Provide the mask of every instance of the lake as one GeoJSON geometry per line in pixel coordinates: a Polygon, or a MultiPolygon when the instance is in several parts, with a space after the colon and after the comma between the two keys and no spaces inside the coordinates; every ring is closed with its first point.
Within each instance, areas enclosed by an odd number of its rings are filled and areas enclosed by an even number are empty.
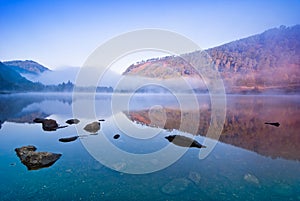
{"type": "Polygon", "coordinates": [[[206,137],[212,121],[212,105],[209,95],[182,95],[181,103],[176,96],[169,94],[136,94],[129,97],[125,94],[95,94],[93,103],[94,113],[89,113],[90,95],[82,94],[72,98],[72,94],[30,93],[26,94],[6,94],[0,96],[0,200],[199,200],[300,200],[300,101],[299,96],[273,96],[227,95],[226,100],[226,115],[222,131],[214,140],[206,137]],[[29,171],[16,155],[15,148],[33,144],[38,150],[62,154],[61,158],[50,167],[29,171]],[[52,131],[43,131],[41,124],[33,123],[34,118],[46,118],[55,119],[61,126],[66,125],[65,121],[75,116],[81,123],[52,131]],[[202,149],[181,147],[169,142],[165,137],[170,135],[182,135],[196,140],[207,147],[202,149]],[[97,133],[91,134],[83,129],[86,124],[100,120],[101,128],[97,133]],[[81,136],[73,142],[63,143],[58,139],[77,135],[81,136]],[[280,127],[264,124],[267,122],[280,122],[280,127]],[[188,104],[196,98],[198,109],[188,104]],[[203,158],[199,157],[206,150],[212,150],[203,158]],[[116,134],[121,136],[117,139],[113,139],[116,134]],[[188,107],[182,107],[182,101],[188,107]]]}

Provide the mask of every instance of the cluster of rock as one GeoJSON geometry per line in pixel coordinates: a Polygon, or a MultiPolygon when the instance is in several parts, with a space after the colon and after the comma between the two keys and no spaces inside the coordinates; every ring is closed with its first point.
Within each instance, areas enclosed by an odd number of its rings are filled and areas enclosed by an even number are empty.
{"type": "MultiPolygon", "coordinates": [[[[22,163],[29,169],[27,170],[35,170],[53,165],[62,155],[62,154],[53,153],[47,152],[36,152],[36,147],[32,145],[27,145],[29,146],[25,146],[18,148],[15,149],[15,150],[22,163]]],[[[45,131],[55,131],[58,129],[68,127],[68,125],[77,124],[81,121],[77,119],[70,119],[65,122],[67,125],[61,126],[53,119],[36,118],[32,121],[35,123],[41,123],[42,125],[42,129],[45,131]]],[[[97,134],[97,133],[100,129],[101,128],[100,121],[105,121],[104,119],[100,119],[99,121],[95,121],[88,124],[83,128],[86,131],[92,134],[97,134]]],[[[59,141],[64,143],[71,142],[77,140],[80,136],[77,135],[75,136],[60,138],[59,141]]],[[[121,135],[117,134],[113,136],[114,139],[118,139],[121,135]]]]}
{"type": "MultiPolygon", "coordinates": [[[[61,154],[47,152],[36,152],[36,147],[32,145],[22,146],[24,147],[16,148],[15,150],[22,163],[30,170],[34,170],[51,166],[63,155],[61,154]]],[[[184,136],[178,135],[171,135],[166,137],[165,137],[168,141],[178,146],[187,147],[204,148],[206,147],[195,140],[184,136]]],[[[64,128],[68,126],[61,126],[55,121],[57,120],[49,119],[37,118],[32,121],[36,123],[41,123],[43,130],[48,131],[54,131],[60,128],[64,128]]],[[[99,121],[95,121],[86,125],[83,129],[88,132],[92,134],[96,134],[100,130],[101,126],[99,121]]],[[[64,143],[73,141],[77,140],[80,136],[72,136],[70,137],[60,138],[59,141],[64,143]]],[[[81,121],[77,119],[70,119],[65,122],[70,125],[77,124],[81,121]]],[[[114,139],[118,139],[120,136],[118,133],[113,136],[114,139]]]]}

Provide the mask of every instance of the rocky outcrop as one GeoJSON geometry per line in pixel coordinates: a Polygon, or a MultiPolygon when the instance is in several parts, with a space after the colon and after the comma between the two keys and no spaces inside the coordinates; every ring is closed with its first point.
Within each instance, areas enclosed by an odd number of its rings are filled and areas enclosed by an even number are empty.
{"type": "Polygon", "coordinates": [[[36,170],[42,168],[48,167],[52,165],[60,158],[62,154],[59,154],[47,152],[36,152],[37,148],[36,147],[32,145],[27,145],[29,146],[24,146],[20,148],[16,148],[15,150],[22,163],[26,166],[28,170],[36,170]]]}

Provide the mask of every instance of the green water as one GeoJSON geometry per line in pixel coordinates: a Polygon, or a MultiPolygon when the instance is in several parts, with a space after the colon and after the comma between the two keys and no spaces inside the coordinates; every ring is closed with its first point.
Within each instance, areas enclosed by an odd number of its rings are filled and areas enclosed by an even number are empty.
{"type": "MultiPolygon", "coordinates": [[[[128,161],[118,161],[119,172],[104,165],[92,156],[86,148],[88,141],[97,142],[100,135],[104,136],[109,142],[120,149],[130,153],[140,154],[154,152],[170,144],[164,137],[171,134],[189,135],[180,131],[161,130],[155,137],[144,140],[129,136],[112,123],[113,117],[110,107],[111,98],[107,95],[97,95],[96,102],[97,117],[104,118],[106,122],[101,122],[101,129],[98,135],[89,135],[73,142],[67,143],[58,142],[58,138],[86,133],[72,126],[52,132],[43,131],[40,124],[30,123],[32,118],[39,115],[44,117],[56,119],[60,124],[72,117],[72,98],[68,95],[7,95],[0,97],[1,120],[0,139],[0,200],[300,200],[300,165],[297,153],[290,153],[285,149],[272,153],[272,148],[267,151],[247,149],[233,141],[229,143],[218,142],[212,152],[204,159],[199,159],[199,149],[191,148],[178,160],[174,163],[161,170],[146,174],[126,174],[122,170],[128,166],[128,161]],[[39,151],[46,151],[63,154],[61,158],[51,167],[29,172],[16,155],[14,149],[25,145],[35,145],[39,151]],[[112,138],[115,133],[120,133],[120,138],[116,140],[112,138]]],[[[139,96],[131,102],[131,109],[140,110],[156,104],[177,105],[173,98],[159,97],[153,98],[139,96]]],[[[285,102],[290,106],[281,109],[299,113],[299,97],[285,98],[280,98],[280,103],[285,102]]],[[[297,136],[292,139],[299,148],[300,138],[299,133],[295,133],[299,120],[293,116],[295,123],[287,122],[289,130],[284,131],[297,136]]],[[[271,100],[266,97],[243,99],[246,105],[259,103],[271,100]]],[[[228,97],[228,104],[234,103],[239,97],[228,97]]],[[[137,122],[131,123],[143,129],[149,128],[137,122]]],[[[284,147],[284,143],[290,143],[287,138],[281,145],[273,144],[273,146],[284,147]]],[[[204,142],[204,136],[196,136],[197,141],[204,142]]],[[[166,156],[162,155],[156,161],[164,161],[166,156]]],[[[174,151],[183,149],[172,144],[174,151]]],[[[282,125],[278,128],[269,128],[272,130],[286,128],[282,125]]],[[[106,150],[105,154],[109,156],[110,151],[106,150]]],[[[103,142],[99,142],[100,149],[103,142]]],[[[264,103],[261,107],[267,107],[264,103]]],[[[272,100],[275,105],[273,96],[272,100]]]]}

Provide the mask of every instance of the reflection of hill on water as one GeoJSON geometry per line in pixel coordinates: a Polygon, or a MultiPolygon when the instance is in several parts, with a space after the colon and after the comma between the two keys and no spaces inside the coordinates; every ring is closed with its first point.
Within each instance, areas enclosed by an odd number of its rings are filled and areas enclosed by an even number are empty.
{"type": "MultiPolygon", "coordinates": [[[[273,158],[281,157],[287,159],[300,160],[300,150],[298,147],[300,143],[300,137],[298,133],[300,129],[299,115],[297,97],[291,98],[287,96],[285,97],[260,97],[246,96],[236,98],[232,97],[228,99],[227,113],[224,128],[219,140],[222,142],[246,149],[253,151],[265,156],[269,156],[273,158]],[[277,121],[281,123],[280,127],[276,127],[264,124],[264,122],[277,121]]],[[[162,127],[166,129],[180,129],[181,112],[184,118],[194,115],[185,115],[188,113],[195,113],[195,111],[181,111],[177,109],[164,108],[165,112],[166,123],[162,127]]],[[[149,110],[142,110],[138,111],[132,111],[125,114],[132,120],[152,126],[159,126],[156,122],[162,121],[160,115],[153,119],[153,113],[151,114],[152,122],[149,117],[149,110]]],[[[197,125],[199,121],[198,134],[205,136],[209,126],[211,113],[209,108],[204,109],[200,109],[200,120],[192,119],[187,119],[191,127],[197,125]]],[[[188,129],[181,131],[189,132],[188,129]]]]}
{"type": "Polygon", "coordinates": [[[36,103],[42,103],[43,101],[52,100],[56,100],[61,101],[70,105],[71,105],[72,101],[72,97],[70,96],[65,96],[57,95],[59,96],[45,94],[35,95],[29,93],[27,94],[14,94],[4,95],[0,96],[0,125],[4,123],[6,121],[20,123],[32,123],[34,118],[44,118],[50,115],[44,112],[38,107],[34,107],[30,109],[24,109],[36,103]]]}

